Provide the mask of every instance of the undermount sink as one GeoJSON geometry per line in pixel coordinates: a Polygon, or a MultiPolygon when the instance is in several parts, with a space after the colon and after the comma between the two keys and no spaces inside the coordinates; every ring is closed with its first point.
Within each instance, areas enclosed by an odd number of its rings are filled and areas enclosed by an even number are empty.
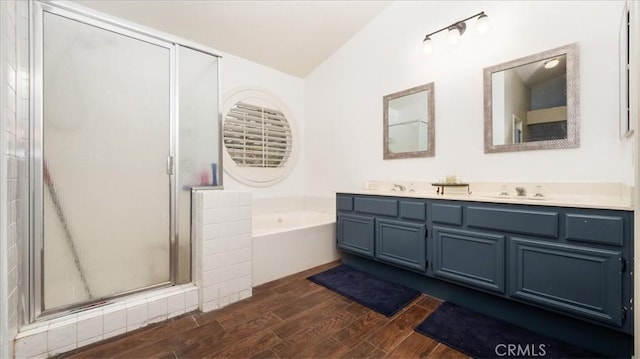
{"type": "Polygon", "coordinates": [[[499,195],[486,196],[489,198],[501,199],[512,200],[531,200],[540,201],[549,200],[550,198],[542,196],[513,196],[507,195],[509,196],[499,195]]]}

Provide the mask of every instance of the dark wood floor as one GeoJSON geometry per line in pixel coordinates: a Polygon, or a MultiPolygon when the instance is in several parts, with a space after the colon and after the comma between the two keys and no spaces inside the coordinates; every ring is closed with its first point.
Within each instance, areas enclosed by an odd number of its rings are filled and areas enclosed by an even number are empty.
{"type": "Polygon", "coordinates": [[[423,294],[394,316],[388,318],[305,279],[308,276],[339,265],[335,262],[255,287],[252,297],[209,313],[192,312],[165,322],[152,325],[63,355],[72,358],[203,358],[214,357],[249,358],[466,358],[467,356],[412,330],[442,302],[423,294]]]}

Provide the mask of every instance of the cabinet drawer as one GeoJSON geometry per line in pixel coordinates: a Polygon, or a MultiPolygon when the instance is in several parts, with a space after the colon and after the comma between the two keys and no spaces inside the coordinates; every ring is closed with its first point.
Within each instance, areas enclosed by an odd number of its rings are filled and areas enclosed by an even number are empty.
{"type": "Polygon", "coordinates": [[[520,210],[510,209],[500,209],[487,207],[467,206],[467,225],[471,227],[502,231],[556,238],[558,237],[558,222],[559,216],[558,212],[548,211],[520,210]]]}
{"type": "Polygon", "coordinates": [[[425,272],[426,267],[426,227],[422,224],[417,224],[394,220],[380,219],[376,219],[376,258],[389,263],[425,272]]]}
{"type": "Polygon", "coordinates": [[[581,317],[617,326],[622,325],[622,295],[621,252],[612,251],[561,244],[539,242],[523,239],[510,239],[510,264],[513,275],[510,292],[512,297],[542,306],[554,309],[581,317]]]}
{"type": "Polygon", "coordinates": [[[455,225],[460,226],[462,225],[462,205],[439,204],[435,203],[432,206],[432,214],[431,216],[434,223],[439,223],[455,225]]]}
{"type": "Polygon", "coordinates": [[[488,234],[438,227],[434,227],[433,232],[434,245],[433,264],[434,276],[461,283],[467,285],[500,293],[505,293],[505,237],[501,235],[488,234]]]}
{"type": "Polygon", "coordinates": [[[568,240],[606,244],[622,246],[624,233],[624,221],[622,217],[618,216],[603,216],[595,215],[573,214],[569,213],[565,215],[566,217],[566,235],[568,240]]]}
{"type": "Polygon", "coordinates": [[[352,215],[338,215],[337,231],[338,247],[349,252],[373,258],[374,256],[374,218],[372,217],[352,215]]]}
{"type": "Polygon", "coordinates": [[[338,195],[337,198],[337,210],[340,211],[353,211],[353,197],[351,196],[346,196],[338,195]]]}
{"type": "Polygon", "coordinates": [[[398,217],[398,202],[397,200],[378,198],[370,198],[356,197],[354,200],[354,208],[356,212],[389,216],[394,217],[398,217]]]}
{"type": "Polygon", "coordinates": [[[400,203],[400,217],[404,219],[414,220],[421,221],[426,221],[426,205],[424,202],[402,201],[400,203]]]}

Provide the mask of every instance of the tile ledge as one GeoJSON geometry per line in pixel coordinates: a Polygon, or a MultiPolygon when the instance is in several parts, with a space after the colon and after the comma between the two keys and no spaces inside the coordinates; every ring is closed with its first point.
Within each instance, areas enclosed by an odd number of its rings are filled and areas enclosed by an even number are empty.
{"type": "Polygon", "coordinates": [[[14,339],[17,340],[44,332],[48,331],[51,325],[65,325],[79,322],[85,315],[92,314],[98,315],[104,310],[108,310],[115,306],[118,309],[127,309],[127,303],[143,304],[142,302],[148,303],[166,298],[176,294],[185,293],[192,291],[197,291],[198,287],[193,283],[187,283],[166,288],[162,288],[143,293],[136,294],[129,297],[118,298],[109,303],[99,307],[69,314],[61,317],[43,320],[28,324],[18,328],[18,332],[14,339]],[[146,297],[152,295],[154,297],[146,297]]]}

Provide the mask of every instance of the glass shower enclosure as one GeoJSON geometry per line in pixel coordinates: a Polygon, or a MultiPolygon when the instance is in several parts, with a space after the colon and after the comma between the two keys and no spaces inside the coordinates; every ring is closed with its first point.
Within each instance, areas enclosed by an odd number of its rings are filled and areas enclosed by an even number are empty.
{"type": "Polygon", "coordinates": [[[64,313],[138,291],[191,282],[190,197],[192,186],[220,186],[218,55],[182,46],[177,42],[109,20],[69,8],[34,2],[32,17],[32,158],[31,167],[32,189],[32,236],[31,321],[44,315],[64,313]]]}

